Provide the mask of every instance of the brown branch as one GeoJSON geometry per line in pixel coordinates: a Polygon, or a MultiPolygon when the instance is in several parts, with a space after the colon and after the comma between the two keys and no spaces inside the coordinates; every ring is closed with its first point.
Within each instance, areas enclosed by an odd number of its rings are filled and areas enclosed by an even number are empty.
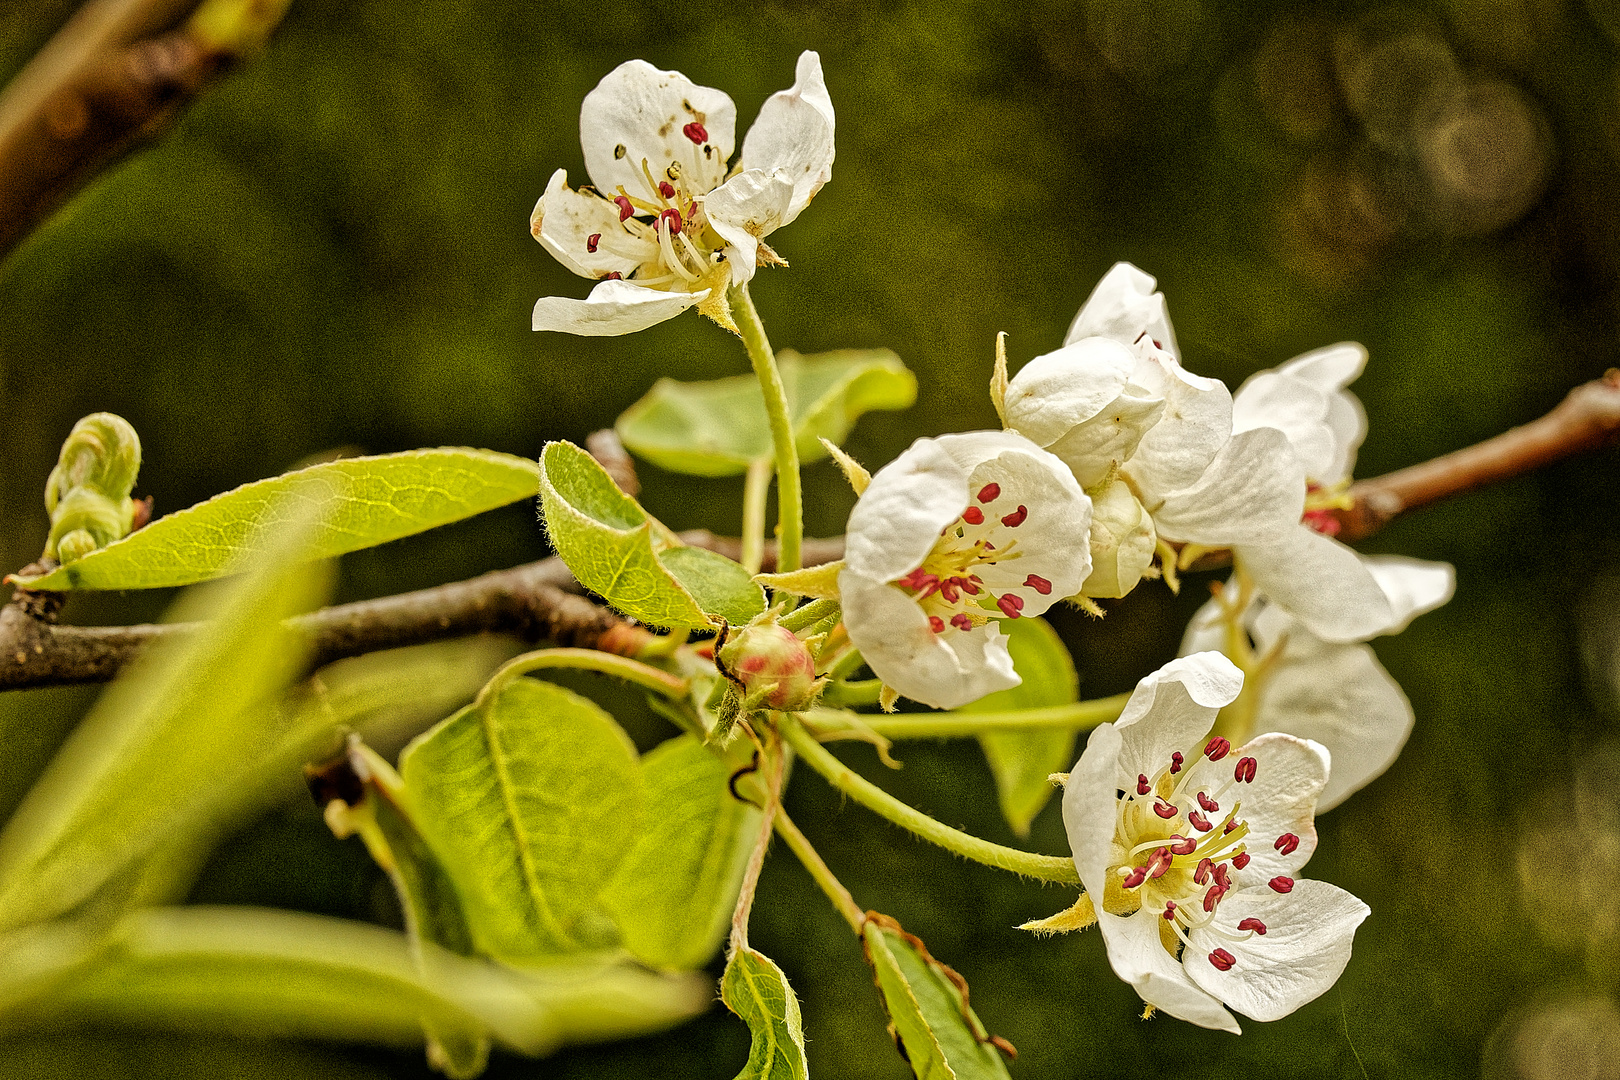
{"type": "Polygon", "coordinates": [[[610,477],[621,490],[633,497],[640,493],[640,485],[634,461],[628,453],[614,428],[607,428],[591,433],[586,440],[586,449],[608,473],[610,477]]]}
{"type": "Polygon", "coordinates": [[[289,0],[92,0],[79,10],[0,95],[0,258],[17,246],[42,220],[108,166],[169,128],[189,102],[229,67],[259,48],[285,12],[289,0]]]}

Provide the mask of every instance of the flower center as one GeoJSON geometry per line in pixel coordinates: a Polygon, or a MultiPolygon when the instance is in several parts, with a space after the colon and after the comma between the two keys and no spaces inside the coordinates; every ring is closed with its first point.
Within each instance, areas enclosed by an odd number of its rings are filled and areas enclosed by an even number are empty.
{"type": "MultiPolygon", "coordinates": [[[[980,487],[969,506],[941,532],[940,538],[919,567],[893,583],[908,592],[927,614],[932,631],[943,634],[949,629],[967,632],[992,620],[1020,618],[1025,599],[1012,591],[995,592],[976,571],[1021,557],[1017,537],[1004,535],[1022,526],[1029,518],[1028,507],[1003,496],[1002,486],[992,482],[980,487]],[[991,542],[994,535],[1002,542],[991,542]]],[[[1051,594],[1051,581],[1030,573],[1021,584],[1043,595],[1051,594]]]]}
{"type": "Polygon", "coordinates": [[[1301,520],[1306,526],[1324,535],[1337,536],[1343,526],[1335,511],[1354,509],[1354,500],[1347,494],[1351,479],[1345,478],[1334,484],[1325,486],[1308,480],[1305,507],[1301,520]]]}
{"type": "MultiPolygon", "coordinates": [[[[1229,741],[1217,735],[1189,765],[1178,751],[1155,776],[1139,775],[1133,787],[1121,794],[1114,852],[1103,908],[1110,913],[1127,916],[1144,908],[1161,916],[1161,942],[1173,956],[1186,947],[1190,931],[1204,929],[1235,943],[1267,931],[1258,919],[1243,919],[1235,932],[1219,925],[1215,920],[1222,898],[1233,888],[1232,870],[1243,870],[1251,860],[1246,843],[1250,831],[1234,789],[1254,781],[1259,765],[1252,756],[1223,764],[1232,750],[1229,741]]],[[[1237,960],[1224,949],[1216,949],[1209,961],[1221,970],[1230,970],[1237,960]]],[[[1300,839],[1290,832],[1275,839],[1275,848],[1287,855],[1297,848],[1300,839]]],[[[1290,878],[1277,877],[1269,884],[1276,892],[1289,892],[1294,884],[1290,878]]]]}
{"type": "MultiPolygon", "coordinates": [[[[655,173],[644,158],[640,165],[646,188],[633,194],[621,185],[615,194],[596,193],[616,207],[621,235],[594,233],[587,239],[587,251],[593,253],[602,248],[641,261],[629,277],[637,284],[654,288],[692,289],[708,287],[700,283],[723,259],[724,240],[708,227],[697,197],[705,192],[693,190],[684,180],[680,162],[672,162],[660,173],[655,173]]],[[[687,124],[687,137],[700,143],[708,137],[700,124],[687,124]]]]}

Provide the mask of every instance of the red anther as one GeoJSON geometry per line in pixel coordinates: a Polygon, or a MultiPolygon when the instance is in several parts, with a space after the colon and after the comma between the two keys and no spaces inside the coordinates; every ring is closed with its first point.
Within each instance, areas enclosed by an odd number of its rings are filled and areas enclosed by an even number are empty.
{"type": "Polygon", "coordinates": [[[1256,918],[1250,917],[1241,921],[1238,926],[1239,930],[1253,931],[1253,932],[1263,936],[1267,933],[1267,927],[1262,921],[1256,918]]]}
{"type": "Polygon", "coordinates": [[[1213,860],[1206,857],[1199,861],[1193,876],[1194,883],[1201,886],[1208,882],[1214,865],[1213,860]]]}
{"type": "Polygon", "coordinates": [[[671,236],[681,233],[683,225],[682,217],[679,211],[670,207],[659,214],[658,221],[659,225],[667,225],[671,236]]]}
{"type": "Polygon", "coordinates": [[[1179,752],[1173,752],[1171,756],[1171,766],[1169,771],[1173,775],[1179,773],[1183,767],[1184,759],[1183,755],[1179,752]]]}
{"type": "Polygon", "coordinates": [[[710,140],[704,124],[694,121],[684,125],[682,132],[694,144],[700,145],[710,140]]]}
{"type": "Polygon", "coordinates": [[[1342,523],[1330,509],[1306,510],[1302,516],[1302,523],[1314,531],[1329,536],[1335,536],[1341,531],[1342,523]]]}
{"type": "Polygon", "coordinates": [[[1238,870],[1243,870],[1251,860],[1251,856],[1245,851],[1234,855],[1232,859],[1232,866],[1238,870]]]}
{"type": "Polygon", "coordinates": [[[974,627],[971,619],[966,613],[958,613],[952,617],[950,621],[951,625],[964,632],[969,631],[974,627]]]}
{"type": "Polygon", "coordinates": [[[635,211],[632,203],[629,197],[624,195],[614,197],[612,201],[619,206],[619,219],[621,223],[634,216],[635,211]]]}
{"type": "Polygon", "coordinates": [[[601,233],[589,235],[587,242],[587,253],[595,253],[598,249],[599,244],[601,237],[601,233]]]}
{"type": "Polygon", "coordinates": [[[986,551],[994,551],[996,546],[986,540],[981,542],[986,551]]]}
{"type": "Polygon", "coordinates": [[[1211,798],[1205,792],[1201,791],[1197,793],[1197,800],[1202,809],[1209,813],[1214,813],[1219,811],[1219,805],[1217,801],[1211,798]]]}
{"type": "Polygon", "coordinates": [[[1181,838],[1173,835],[1171,839],[1177,839],[1181,842],[1170,845],[1170,849],[1173,854],[1179,856],[1190,855],[1196,850],[1198,842],[1195,838],[1181,838]]]}
{"type": "Polygon", "coordinates": [[[1137,794],[1145,796],[1149,794],[1152,790],[1152,786],[1145,774],[1139,774],[1137,785],[1137,794]]]}
{"type": "Polygon", "coordinates": [[[945,626],[944,620],[937,616],[929,616],[929,624],[933,633],[942,633],[945,626]]]}
{"type": "Polygon", "coordinates": [[[1299,846],[1299,837],[1291,833],[1285,833],[1278,837],[1274,844],[1274,848],[1286,856],[1292,854],[1299,846]]]}
{"type": "Polygon", "coordinates": [[[982,503],[989,503],[998,497],[1001,490],[998,484],[993,482],[986,485],[978,492],[977,497],[978,501],[982,503]]]}
{"type": "Polygon", "coordinates": [[[1206,817],[1196,810],[1188,814],[1188,821],[1200,832],[1209,832],[1213,827],[1206,817]]]}
{"type": "Polygon", "coordinates": [[[1214,881],[1224,889],[1230,888],[1230,877],[1229,868],[1225,862],[1216,865],[1214,873],[1214,881]]]}
{"type": "Polygon", "coordinates": [[[1175,805],[1157,799],[1153,808],[1156,815],[1163,819],[1168,820],[1176,817],[1179,811],[1175,805]]]}
{"type": "Polygon", "coordinates": [[[1028,518],[1028,512],[1027,507],[1023,505],[1019,505],[1015,511],[1002,517],[1001,521],[1004,526],[1011,528],[1017,527],[1023,523],[1028,518]]]}
{"type": "Polygon", "coordinates": [[[658,189],[661,196],[666,199],[670,199],[674,197],[676,193],[674,186],[667,181],[660,181],[658,185],[658,189]]]}
{"type": "Polygon", "coordinates": [[[1162,847],[1155,850],[1150,857],[1147,867],[1150,877],[1156,879],[1163,876],[1168,870],[1172,863],[1172,856],[1168,847],[1162,847]]]}
{"type": "Polygon", "coordinates": [[[1050,595],[1052,589],[1052,585],[1050,581],[1037,575],[1029,574],[1023,584],[1025,587],[1032,588],[1042,595],[1050,595]]]}
{"type": "Polygon", "coordinates": [[[1216,736],[1210,739],[1203,751],[1204,755],[1211,761],[1217,761],[1227,756],[1231,748],[1229,741],[1223,737],[1216,736]]]}
{"type": "Polygon", "coordinates": [[[976,526],[982,524],[984,520],[984,515],[982,510],[977,507],[969,506],[962,514],[962,518],[967,524],[976,526]]]}
{"type": "Polygon", "coordinates": [[[1122,880],[1122,887],[1126,889],[1133,889],[1138,887],[1143,884],[1147,877],[1147,867],[1136,867],[1122,880]]]}
{"type": "Polygon", "coordinates": [[[1235,964],[1235,957],[1226,950],[1218,948],[1208,955],[1210,963],[1221,971],[1230,971],[1235,964]]]}
{"type": "Polygon", "coordinates": [[[1238,822],[1234,819],[1227,822],[1223,830],[1222,835],[1229,833],[1238,827],[1238,822]]]}
{"type": "Polygon", "coordinates": [[[1275,892],[1282,894],[1286,894],[1291,892],[1294,886],[1294,879],[1286,876],[1277,876],[1270,880],[1269,885],[1275,892]]]}
{"type": "Polygon", "coordinates": [[[971,577],[966,578],[960,577],[952,579],[955,584],[962,589],[962,591],[970,595],[978,595],[981,591],[980,587],[976,580],[971,577]]]}
{"type": "Polygon", "coordinates": [[[939,588],[940,595],[949,603],[954,604],[960,599],[960,593],[954,579],[948,578],[940,581],[939,588]]]}
{"type": "Polygon", "coordinates": [[[898,584],[904,587],[915,589],[921,587],[919,580],[926,573],[919,567],[897,581],[898,584]]]}
{"type": "Polygon", "coordinates": [[[1177,905],[1174,901],[1167,901],[1165,909],[1161,916],[1167,921],[1174,921],[1175,917],[1175,913],[1177,905]]]}
{"type": "Polygon", "coordinates": [[[622,272],[614,271],[607,274],[602,280],[622,280],[622,272]]]}
{"type": "Polygon", "coordinates": [[[1023,602],[1021,598],[1012,593],[1007,593],[997,599],[997,605],[1007,618],[1015,619],[1020,617],[1023,602]]]}
{"type": "Polygon", "coordinates": [[[1213,912],[1220,900],[1229,889],[1228,886],[1217,883],[1211,885],[1205,894],[1202,903],[1203,910],[1207,913],[1213,912]]]}
{"type": "Polygon", "coordinates": [[[1257,761],[1252,757],[1243,757],[1237,764],[1234,771],[1234,778],[1237,782],[1250,783],[1254,780],[1257,769],[1257,761]]]}

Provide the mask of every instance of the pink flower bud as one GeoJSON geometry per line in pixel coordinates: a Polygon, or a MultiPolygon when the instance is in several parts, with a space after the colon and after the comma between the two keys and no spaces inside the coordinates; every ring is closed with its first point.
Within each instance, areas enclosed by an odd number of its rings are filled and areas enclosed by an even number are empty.
{"type": "Polygon", "coordinates": [[[764,694],[764,708],[786,711],[802,710],[809,707],[817,693],[814,659],[803,641],[783,627],[767,623],[747,627],[732,637],[720,651],[719,658],[727,671],[740,681],[747,695],[764,694]]]}

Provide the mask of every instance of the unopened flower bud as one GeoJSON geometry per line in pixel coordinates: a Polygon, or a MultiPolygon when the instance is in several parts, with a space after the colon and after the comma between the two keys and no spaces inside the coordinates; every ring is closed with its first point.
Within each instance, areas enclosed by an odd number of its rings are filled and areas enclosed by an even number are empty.
{"type": "Polygon", "coordinates": [[[744,628],[720,649],[718,656],[727,671],[740,682],[749,701],[758,700],[760,708],[782,711],[795,711],[809,708],[820,690],[815,672],[815,662],[806,644],[789,630],[773,623],[761,623],[744,628]]]}
{"type": "Polygon", "coordinates": [[[1093,569],[1081,588],[1082,595],[1090,597],[1122,597],[1133,589],[1152,562],[1156,546],[1156,533],[1151,518],[1127,484],[1116,480],[1100,492],[1092,491],[1093,514],[1090,529],[1090,540],[1093,569]]]}
{"type": "Polygon", "coordinates": [[[142,461],[138,435],[128,422],[112,413],[96,413],[79,420],[62,446],[58,462],[47,479],[45,502],[53,523],[44,554],[65,564],[125,536],[133,526],[137,506],[130,497],[142,461]]]}

